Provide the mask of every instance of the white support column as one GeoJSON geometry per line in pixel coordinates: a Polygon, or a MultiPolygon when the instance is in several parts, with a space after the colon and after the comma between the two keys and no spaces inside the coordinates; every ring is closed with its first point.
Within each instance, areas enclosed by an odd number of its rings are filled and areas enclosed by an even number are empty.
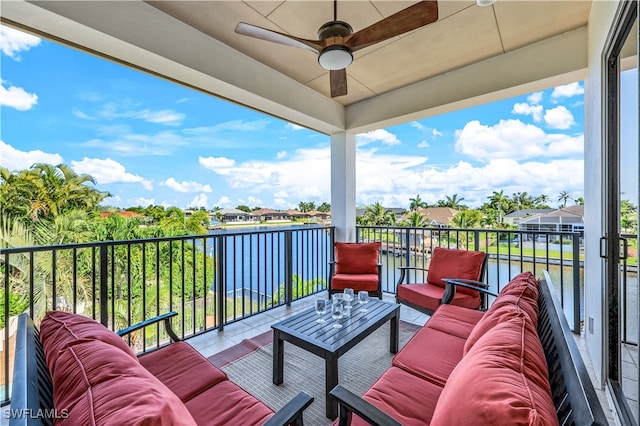
{"type": "Polygon", "coordinates": [[[355,228],[355,192],[356,178],[355,135],[343,132],[331,135],[331,201],[332,225],[335,226],[335,240],[342,242],[354,242],[356,237],[355,228]]]}

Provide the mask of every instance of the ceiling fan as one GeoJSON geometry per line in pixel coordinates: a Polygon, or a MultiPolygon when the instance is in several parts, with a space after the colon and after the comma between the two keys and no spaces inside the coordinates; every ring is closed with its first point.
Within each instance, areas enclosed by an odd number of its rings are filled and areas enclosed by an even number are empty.
{"type": "Polygon", "coordinates": [[[235,29],[236,33],[272,42],[308,50],[318,54],[318,62],[324,68],[330,70],[330,85],[332,97],[347,95],[347,86],[346,67],[353,62],[353,52],[434,22],[438,19],[438,6],[436,0],[421,1],[384,19],[354,33],[352,28],[348,23],[337,20],[337,0],[334,0],[334,20],[323,24],[319,29],[317,34],[318,40],[309,40],[278,32],[242,22],[237,25],[235,29]]]}

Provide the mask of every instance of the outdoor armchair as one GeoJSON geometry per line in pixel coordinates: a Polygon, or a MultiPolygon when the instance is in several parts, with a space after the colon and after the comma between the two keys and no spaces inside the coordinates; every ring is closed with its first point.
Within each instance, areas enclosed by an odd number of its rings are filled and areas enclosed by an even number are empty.
{"type": "Polygon", "coordinates": [[[341,292],[346,288],[353,288],[356,293],[359,291],[368,291],[370,295],[380,298],[382,298],[381,284],[382,268],[380,261],[381,242],[357,243],[344,243],[338,242],[334,244],[335,252],[335,261],[330,262],[329,292],[330,296],[334,293],[341,292]]]}
{"type": "Polygon", "coordinates": [[[401,274],[397,283],[396,294],[397,303],[401,303],[427,314],[431,316],[441,304],[451,304],[473,309],[479,309],[486,304],[484,293],[480,292],[471,286],[454,285],[449,282],[454,281],[459,282],[472,279],[473,284],[482,287],[487,287],[482,281],[486,270],[487,253],[477,251],[471,251],[436,247],[433,251],[428,269],[416,267],[400,267],[401,274]],[[421,270],[427,272],[425,283],[402,283],[408,275],[407,270],[421,270]]]}

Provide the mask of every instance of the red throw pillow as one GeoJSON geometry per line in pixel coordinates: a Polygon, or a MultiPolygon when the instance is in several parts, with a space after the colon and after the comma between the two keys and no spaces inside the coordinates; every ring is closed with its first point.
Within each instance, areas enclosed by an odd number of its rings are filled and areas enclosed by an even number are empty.
{"type": "MultiPolygon", "coordinates": [[[[443,278],[453,278],[477,280],[481,279],[482,268],[486,255],[484,252],[449,249],[441,247],[437,247],[433,250],[427,277],[427,283],[441,287],[446,287],[443,278]]],[[[476,295],[479,293],[475,290],[459,287],[455,290],[463,293],[476,295]]]]}
{"type": "Polygon", "coordinates": [[[381,246],[381,242],[372,242],[370,243],[335,243],[336,259],[336,263],[335,274],[378,274],[379,253],[381,246]]]}
{"type": "Polygon", "coordinates": [[[60,418],[56,421],[56,425],[168,425],[195,425],[193,418],[181,400],[163,384],[135,360],[118,348],[102,341],[86,339],[74,342],[60,351],[57,367],[53,375],[54,405],[60,412],[60,418]]]}
{"type": "Polygon", "coordinates": [[[67,345],[81,339],[90,339],[103,341],[121,350],[137,362],[137,358],[132,350],[121,337],[93,319],[77,314],[60,311],[48,311],[40,324],[40,339],[42,343],[49,370],[52,375],[54,374],[56,360],[60,351],[64,349],[67,345]]]}

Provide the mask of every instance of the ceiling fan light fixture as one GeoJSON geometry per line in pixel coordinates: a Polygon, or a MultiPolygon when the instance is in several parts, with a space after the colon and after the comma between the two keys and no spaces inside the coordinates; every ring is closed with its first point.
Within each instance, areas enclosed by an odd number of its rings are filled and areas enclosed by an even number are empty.
{"type": "Polygon", "coordinates": [[[477,5],[483,7],[489,6],[495,3],[498,0],[476,0],[477,5]]]}
{"type": "Polygon", "coordinates": [[[321,52],[318,58],[319,65],[328,70],[339,70],[345,68],[353,62],[353,55],[348,47],[340,45],[334,45],[326,48],[321,52]]]}

